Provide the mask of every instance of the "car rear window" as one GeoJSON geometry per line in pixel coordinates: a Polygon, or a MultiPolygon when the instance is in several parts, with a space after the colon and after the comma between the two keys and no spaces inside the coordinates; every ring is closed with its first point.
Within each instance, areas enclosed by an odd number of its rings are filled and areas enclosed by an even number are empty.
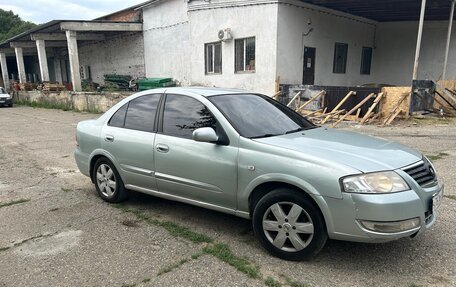
{"type": "Polygon", "coordinates": [[[109,125],[115,127],[124,127],[126,111],[127,111],[128,103],[127,103],[122,106],[122,107],[118,109],[114,115],[112,116],[108,124],[109,125]]]}
{"type": "Polygon", "coordinates": [[[153,95],[148,95],[139,97],[132,100],[129,103],[125,119],[125,128],[149,132],[154,132],[155,115],[156,117],[157,108],[160,98],[161,94],[155,94],[153,95]]]}

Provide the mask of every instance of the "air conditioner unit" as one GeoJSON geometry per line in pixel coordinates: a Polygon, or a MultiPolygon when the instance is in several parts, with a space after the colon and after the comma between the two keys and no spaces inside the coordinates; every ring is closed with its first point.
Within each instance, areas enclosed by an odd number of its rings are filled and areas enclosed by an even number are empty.
{"type": "Polygon", "coordinates": [[[230,28],[226,28],[226,29],[219,30],[218,35],[219,40],[224,41],[229,41],[233,39],[230,28]]]}

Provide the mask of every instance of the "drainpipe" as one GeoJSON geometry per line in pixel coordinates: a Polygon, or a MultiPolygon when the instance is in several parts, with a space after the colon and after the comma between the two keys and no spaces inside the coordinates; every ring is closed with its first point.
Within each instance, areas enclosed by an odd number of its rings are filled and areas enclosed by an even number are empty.
{"type": "Polygon", "coordinates": [[[448,59],[449,50],[450,46],[450,43],[452,28],[455,4],[455,0],[452,1],[452,2],[450,15],[448,31],[446,46],[445,56],[444,65],[443,69],[442,80],[445,80],[446,78],[446,74],[448,59]]]}
{"type": "Polygon", "coordinates": [[[413,80],[416,80],[417,78],[418,67],[420,50],[421,46],[422,33],[424,20],[425,10],[426,4],[426,0],[422,0],[421,7],[420,19],[419,26],[417,41],[416,49],[414,66],[413,73],[413,80]]]}

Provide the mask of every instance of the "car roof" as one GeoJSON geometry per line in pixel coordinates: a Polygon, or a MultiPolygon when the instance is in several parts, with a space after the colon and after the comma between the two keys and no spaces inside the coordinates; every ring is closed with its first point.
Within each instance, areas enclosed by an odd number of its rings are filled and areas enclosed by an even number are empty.
{"type": "Polygon", "coordinates": [[[166,93],[175,93],[184,94],[191,93],[196,94],[207,97],[210,96],[228,94],[241,94],[250,93],[246,91],[238,89],[218,88],[198,87],[197,87],[173,87],[169,88],[166,88],[166,93]]]}

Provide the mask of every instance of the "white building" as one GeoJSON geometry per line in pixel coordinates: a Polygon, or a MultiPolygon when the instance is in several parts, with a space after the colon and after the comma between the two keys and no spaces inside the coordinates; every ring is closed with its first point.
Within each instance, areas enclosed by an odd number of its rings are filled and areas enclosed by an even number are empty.
{"type": "MultiPolygon", "coordinates": [[[[198,85],[242,88],[272,94],[275,88],[275,81],[278,76],[281,84],[307,84],[341,86],[351,86],[371,83],[407,86],[411,85],[419,24],[421,1],[379,1],[369,0],[347,1],[247,0],[217,0],[205,1],[164,0],[150,2],[142,6],[143,14],[146,77],[173,77],[184,85],[198,85]],[[218,33],[225,29],[230,29],[231,35],[220,41],[218,33]],[[307,2],[321,3],[330,7],[317,6],[307,2]]],[[[423,31],[418,78],[436,80],[442,77],[451,1],[447,0],[428,1],[425,20],[423,31]]],[[[453,29],[446,79],[456,79],[456,65],[455,32],[453,29]]]]}
{"type": "MultiPolygon", "coordinates": [[[[271,95],[276,90],[276,79],[280,78],[280,84],[303,84],[331,86],[353,86],[373,83],[410,86],[413,76],[421,7],[425,0],[332,0],[152,0],[92,21],[52,21],[0,44],[0,51],[3,79],[8,80],[9,76],[8,69],[18,73],[22,82],[26,80],[25,74],[34,73],[39,75],[41,80],[71,81],[77,91],[80,86],[80,79],[90,69],[90,79],[101,83],[104,74],[127,74],[133,77],[172,77],[182,85],[197,85],[239,88],[256,91],[271,95]],[[24,66],[19,58],[30,55],[24,66]]],[[[444,68],[451,4],[452,0],[426,0],[420,55],[416,79],[441,80],[444,68]]],[[[456,28],[449,43],[446,79],[456,79],[456,28]]]]}

